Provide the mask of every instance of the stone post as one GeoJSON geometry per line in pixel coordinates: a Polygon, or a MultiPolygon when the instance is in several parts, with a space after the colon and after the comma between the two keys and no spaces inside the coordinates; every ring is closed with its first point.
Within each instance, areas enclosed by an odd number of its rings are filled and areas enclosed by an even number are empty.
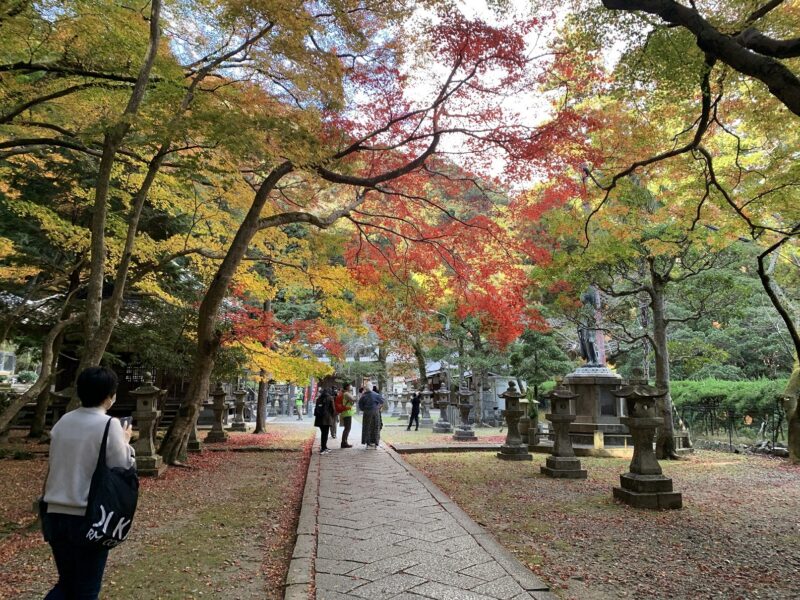
{"type": "Polygon", "coordinates": [[[570,402],[579,396],[565,388],[557,388],[547,395],[551,408],[552,413],[544,415],[552,424],[555,434],[555,438],[552,453],[546,460],[546,465],[539,468],[542,474],[556,478],[583,479],[587,477],[587,471],[581,468],[580,460],[576,459],[569,432],[569,426],[577,418],[570,406],[570,402]]]}
{"type": "Polygon", "coordinates": [[[450,404],[449,399],[449,392],[445,386],[445,384],[441,384],[439,389],[436,392],[437,399],[436,404],[440,411],[439,419],[438,419],[433,428],[433,433],[452,433],[453,429],[452,426],[448,420],[447,410],[450,404]]]}
{"type": "Polygon", "coordinates": [[[396,394],[392,393],[390,396],[391,408],[391,412],[389,416],[396,418],[400,417],[400,404],[396,394]]]}
{"type": "Polygon", "coordinates": [[[156,422],[161,413],[157,408],[157,400],[161,390],[153,385],[153,379],[151,373],[145,373],[144,383],[136,389],[130,392],[136,399],[136,410],[132,415],[136,422],[139,435],[137,440],[133,445],[136,455],[136,465],[138,474],[142,476],[160,476],[166,468],[161,457],[156,451],[154,441],[156,422]]]}
{"type": "Polygon", "coordinates": [[[246,432],[247,428],[246,422],[244,418],[244,414],[246,391],[242,389],[238,389],[237,391],[233,392],[235,412],[233,421],[229,431],[246,432]]]}
{"type": "Polygon", "coordinates": [[[522,441],[518,428],[518,424],[523,412],[519,407],[519,399],[523,396],[516,388],[516,382],[509,381],[507,390],[498,396],[505,399],[505,409],[502,414],[505,417],[508,429],[506,440],[496,456],[501,459],[506,460],[532,460],[532,457],[528,451],[527,447],[522,441]]]}
{"type": "Polygon", "coordinates": [[[210,394],[213,400],[213,410],[214,416],[212,428],[205,440],[206,443],[213,443],[224,442],[229,438],[223,427],[223,415],[228,410],[225,402],[226,394],[220,382],[217,382],[216,386],[210,394]]]}
{"type": "Polygon", "coordinates": [[[642,383],[634,383],[613,391],[614,395],[625,399],[628,416],[620,419],[630,430],[634,445],[634,451],[628,472],[620,476],[621,487],[613,487],[613,497],[618,500],[634,507],[652,509],[679,509],[683,506],[681,493],[673,491],[673,484],[671,478],[665,477],[656,458],[653,445],[656,429],[663,424],[663,418],[656,415],[656,400],[665,394],[665,391],[642,383]]]}
{"type": "Polygon", "coordinates": [[[470,401],[473,393],[470,389],[460,389],[458,393],[460,401],[457,406],[460,414],[460,424],[456,430],[453,439],[457,441],[477,441],[477,438],[469,422],[469,415],[473,407],[470,401]]]}
{"type": "Polygon", "coordinates": [[[434,425],[430,415],[431,391],[423,388],[419,393],[422,395],[420,406],[421,413],[420,426],[424,427],[434,425]]]}

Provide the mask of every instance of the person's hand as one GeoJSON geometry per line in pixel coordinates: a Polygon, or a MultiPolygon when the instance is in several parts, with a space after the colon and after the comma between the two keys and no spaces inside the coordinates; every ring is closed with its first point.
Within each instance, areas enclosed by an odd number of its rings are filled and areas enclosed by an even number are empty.
{"type": "Polygon", "coordinates": [[[124,440],[126,444],[129,444],[132,436],[132,427],[131,423],[127,423],[127,425],[123,427],[123,434],[124,440]]]}

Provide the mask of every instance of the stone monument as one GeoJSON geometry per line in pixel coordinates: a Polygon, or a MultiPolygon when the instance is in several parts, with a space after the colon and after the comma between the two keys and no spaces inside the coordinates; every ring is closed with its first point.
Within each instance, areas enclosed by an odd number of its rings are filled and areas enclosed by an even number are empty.
{"type": "Polygon", "coordinates": [[[582,469],[580,461],[575,455],[569,431],[569,427],[576,417],[573,413],[570,406],[571,402],[577,398],[576,394],[565,388],[557,388],[547,395],[551,408],[551,413],[545,415],[552,425],[555,431],[554,444],[551,455],[546,460],[546,465],[539,468],[542,474],[555,478],[583,479],[587,477],[587,471],[582,469]]]}
{"type": "MultiPolygon", "coordinates": [[[[598,291],[593,285],[582,297],[584,307],[582,321],[578,330],[581,354],[587,362],[565,377],[562,383],[576,393],[574,404],[576,421],[569,428],[574,443],[597,445],[597,433],[606,434],[623,435],[629,433],[619,419],[624,415],[623,403],[611,393],[622,384],[622,378],[606,366],[605,343],[601,323],[602,319],[600,297],[598,291]]],[[[609,439],[609,443],[616,440],[623,446],[623,437],[609,439]]]]}
{"type": "Polygon", "coordinates": [[[452,433],[453,429],[448,419],[447,410],[450,404],[449,397],[449,392],[445,386],[445,384],[441,384],[439,388],[435,393],[437,398],[436,405],[440,412],[439,418],[433,427],[433,433],[452,433]]]}
{"type": "Polygon", "coordinates": [[[503,412],[508,427],[507,436],[505,442],[496,456],[501,459],[506,460],[532,460],[532,457],[528,451],[527,445],[523,444],[518,428],[518,423],[523,413],[519,406],[519,399],[523,396],[516,388],[516,383],[513,381],[508,381],[508,388],[498,396],[504,398],[505,402],[505,409],[503,412]]]}
{"type": "Polygon", "coordinates": [[[166,468],[161,457],[156,451],[154,443],[155,428],[160,412],[157,408],[157,400],[161,390],[153,385],[153,379],[151,373],[145,373],[143,384],[129,393],[136,398],[136,409],[132,416],[136,420],[139,436],[134,445],[137,473],[142,476],[160,476],[166,468]]]}
{"type": "Polygon", "coordinates": [[[224,442],[229,438],[223,427],[223,418],[224,414],[227,410],[227,406],[225,402],[226,393],[222,387],[221,383],[217,382],[216,386],[210,394],[213,400],[213,409],[214,417],[211,430],[204,441],[207,443],[213,443],[224,442]]]}
{"type": "Polygon", "coordinates": [[[678,492],[674,492],[671,478],[664,476],[654,452],[654,440],[656,429],[663,424],[663,417],[656,416],[656,400],[664,395],[665,391],[643,383],[632,383],[615,391],[615,395],[625,400],[629,416],[621,419],[630,430],[634,445],[634,451],[628,472],[620,476],[621,487],[613,487],[613,497],[618,500],[634,507],[652,509],[680,509],[682,505],[682,495],[678,492]]]}
{"type": "Polygon", "coordinates": [[[247,425],[244,418],[245,398],[247,392],[241,388],[233,392],[234,400],[234,407],[235,411],[233,420],[229,431],[243,432],[247,432],[247,425]]]}
{"type": "Polygon", "coordinates": [[[457,441],[477,441],[477,438],[469,422],[469,415],[473,407],[470,401],[473,394],[472,390],[461,388],[458,393],[460,401],[457,406],[460,414],[460,425],[456,428],[453,439],[457,441]]]}

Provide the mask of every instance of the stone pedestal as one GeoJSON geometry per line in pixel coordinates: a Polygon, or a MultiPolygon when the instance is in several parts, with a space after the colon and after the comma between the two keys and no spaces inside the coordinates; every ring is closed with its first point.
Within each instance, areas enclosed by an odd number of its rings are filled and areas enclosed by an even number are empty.
{"type": "Polygon", "coordinates": [[[546,465],[539,468],[540,472],[550,477],[556,478],[583,479],[587,478],[587,471],[581,468],[580,460],[575,457],[569,430],[570,424],[577,418],[571,411],[571,402],[577,395],[566,389],[557,388],[548,395],[551,405],[552,413],[545,415],[551,423],[555,432],[555,439],[552,454],[546,460],[546,465]]]}
{"type": "Polygon", "coordinates": [[[532,460],[532,457],[528,451],[527,445],[523,443],[518,428],[519,420],[525,412],[519,408],[519,399],[523,396],[516,388],[515,382],[511,381],[508,384],[508,389],[498,396],[505,399],[506,408],[503,412],[503,415],[506,420],[508,429],[505,442],[496,456],[500,459],[505,460],[532,460]]]}
{"type": "Polygon", "coordinates": [[[420,427],[427,427],[433,425],[433,421],[430,414],[431,402],[431,392],[427,390],[424,390],[419,393],[422,395],[420,406],[420,427]]]}
{"type": "Polygon", "coordinates": [[[400,404],[395,396],[391,396],[389,400],[391,404],[391,411],[390,416],[396,418],[400,417],[400,404]]]}
{"type": "Polygon", "coordinates": [[[137,424],[139,437],[133,445],[136,455],[136,463],[137,473],[141,476],[160,476],[166,468],[162,458],[156,451],[154,443],[155,426],[160,413],[157,409],[157,399],[161,390],[153,385],[152,375],[146,372],[144,384],[130,392],[137,400],[136,410],[132,415],[137,424]]]}
{"type": "Polygon", "coordinates": [[[622,378],[605,366],[596,365],[580,367],[565,377],[563,383],[577,395],[572,404],[577,419],[569,426],[573,443],[589,445],[593,445],[595,431],[620,436],[628,433],[627,429],[619,419],[625,415],[624,403],[612,394],[622,385],[622,378]]]}
{"type": "Polygon", "coordinates": [[[630,472],[620,475],[620,487],[613,487],[613,498],[636,508],[656,509],[680,509],[682,505],[682,495],[678,492],[674,492],[671,478],[665,477],[655,455],[653,444],[657,427],[663,425],[663,418],[655,416],[656,399],[664,394],[663,390],[648,385],[637,384],[621,387],[615,394],[626,400],[628,411],[631,416],[620,419],[630,430],[634,445],[634,453],[630,465],[630,472]]]}
{"type": "Polygon", "coordinates": [[[224,415],[227,411],[227,407],[225,401],[226,393],[219,382],[218,382],[215,388],[212,392],[214,419],[212,424],[212,428],[205,440],[206,443],[215,443],[224,442],[229,438],[223,427],[223,421],[224,415]]]}
{"type": "Polygon", "coordinates": [[[247,430],[247,425],[244,418],[244,414],[246,391],[242,389],[233,392],[235,414],[229,431],[246,432],[247,430]]]}
{"type": "Polygon", "coordinates": [[[469,423],[469,415],[473,407],[470,402],[472,391],[459,390],[460,401],[457,406],[460,414],[460,424],[454,434],[453,439],[457,441],[477,441],[477,437],[469,423]]]}
{"type": "Polygon", "coordinates": [[[449,399],[449,393],[445,389],[441,389],[436,392],[437,397],[437,401],[436,405],[440,412],[439,417],[433,428],[433,433],[441,433],[445,434],[453,432],[453,428],[448,419],[447,410],[450,404],[449,399]]]}

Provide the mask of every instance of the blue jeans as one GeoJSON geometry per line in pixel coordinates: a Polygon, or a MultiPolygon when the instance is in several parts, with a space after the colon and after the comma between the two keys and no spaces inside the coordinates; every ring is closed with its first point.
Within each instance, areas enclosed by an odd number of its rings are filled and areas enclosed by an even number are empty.
{"type": "Polygon", "coordinates": [[[82,536],[81,526],[84,522],[84,517],[53,513],[48,513],[44,518],[43,527],[45,538],[50,544],[58,572],[59,580],[46,596],[44,600],[97,600],[100,590],[109,549],[88,544],[82,536]]]}

